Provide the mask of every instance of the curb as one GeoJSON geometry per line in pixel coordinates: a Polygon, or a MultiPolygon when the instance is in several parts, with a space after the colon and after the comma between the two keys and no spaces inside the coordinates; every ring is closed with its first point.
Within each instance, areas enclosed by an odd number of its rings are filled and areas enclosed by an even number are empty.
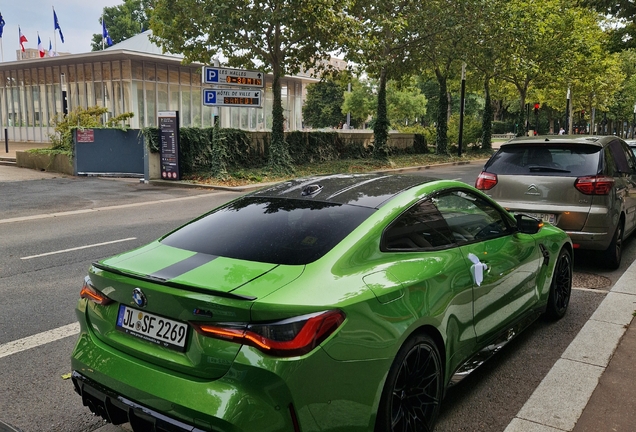
{"type": "Polygon", "coordinates": [[[636,260],[624,273],[607,295],[593,314],[538,386],[508,426],[504,432],[569,432],[573,430],[598,384],[623,336],[633,319],[633,313],[636,308],[636,260]]]}
{"type": "Polygon", "coordinates": [[[10,425],[0,420],[0,432],[22,432],[21,430],[10,425]]]}

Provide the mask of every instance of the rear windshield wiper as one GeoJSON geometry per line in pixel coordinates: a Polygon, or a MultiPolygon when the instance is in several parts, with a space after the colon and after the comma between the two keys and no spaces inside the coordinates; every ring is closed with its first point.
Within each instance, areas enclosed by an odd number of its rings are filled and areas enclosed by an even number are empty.
{"type": "Polygon", "coordinates": [[[529,169],[532,172],[552,172],[569,173],[572,171],[560,168],[544,166],[530,166],[529,169]]]}

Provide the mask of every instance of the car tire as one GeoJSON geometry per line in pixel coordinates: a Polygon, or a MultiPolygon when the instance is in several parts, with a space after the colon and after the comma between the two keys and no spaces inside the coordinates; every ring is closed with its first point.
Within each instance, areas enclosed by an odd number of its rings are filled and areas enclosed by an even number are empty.
{"type": "Polygon", "coordinates": [[[613,237],[611,242],[607,249],[603,253],[602,258],[605,266],[609,269],[613,270],[617,269],[620,265],[622,257],[622,250],[624,230],[624,225],[622,220],[620,220],[613,237]]]}
{"type": "Polygon", "coordinates": [[[377,416],[375,432],[422,431],[432,430],[438,416],[443,393],[443,369],[441,357],[437,346],[431,337],[425,334],[419,334],[407,340],[398,352],[388,373],[382,394],[377,416]]]}
{"type": "Polygon", "coordinates": [[[564,316],[568,307],[571,294],[572,283],[573,265],[571,254],[568,250],[562,248],[556,261],[550,288],[548,302],[546,309],[546,316],[551,319],[558,320],[564,316]]]}

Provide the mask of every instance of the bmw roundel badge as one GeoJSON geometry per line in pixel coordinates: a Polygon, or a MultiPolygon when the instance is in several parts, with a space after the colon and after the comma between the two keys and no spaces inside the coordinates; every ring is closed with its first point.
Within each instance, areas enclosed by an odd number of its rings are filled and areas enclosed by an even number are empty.
{"type": "Polygon", "coordinates": [[[147,301],[146,297],[140,288],[135,288],[133,291],[132,297],[135,303],[140,307],[144,307],[147,305],[147,301]]]}

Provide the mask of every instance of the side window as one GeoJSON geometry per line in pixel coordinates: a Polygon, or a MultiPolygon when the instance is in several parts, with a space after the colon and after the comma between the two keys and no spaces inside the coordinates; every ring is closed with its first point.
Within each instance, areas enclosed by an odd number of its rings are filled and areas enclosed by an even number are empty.
{"type": "Polygon", "coordinates": [[[627,173],[631,171],[626,158],[626,154],[623,149],[619,140],[615,140],[611,142],[610,141],[609,146],[610,152],[614,159],[616,167],[619,171],[623,173],[627,173]]]}
{"type": "Polygon", "coordinates": [[[506,221],[503,215],[487,201],[471,193],[463,191],[454,191],[434,197],[433,201],[447,223],[456,242],[462,244],[498,237],[512,233],[510,226],[506,221]]]}
{"type": "Polygon", "coordinates": [[[604,155],[605,165],[603,170],[603,174],[608,176],[613,177],[617,175],[617,168],[610,148],[609,146],[604,148],[604,155]]]}
{"type": "Polygon", "coordinates": [[[632,151],[626,143],[622,142],[621,141],[621,145],[626,158],[631,173],[636,173],[636,158],[633,151],[632,151]]]}
{"type": "Polygon", "coordinates": [[[454,244],[452,235],[446,223],[429,198],[419,203],[405,212],[396,219],[383,234],[382,245],[382,251],[409,251],[441,248],[454,244]]]}

